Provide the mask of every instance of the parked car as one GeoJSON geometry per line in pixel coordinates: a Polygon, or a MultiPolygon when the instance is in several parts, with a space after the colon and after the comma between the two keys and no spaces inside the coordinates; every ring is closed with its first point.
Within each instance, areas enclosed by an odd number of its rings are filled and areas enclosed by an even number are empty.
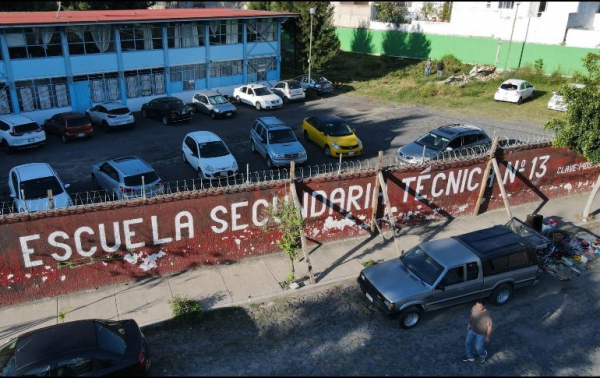
{"type": "Polygon", "coordinates": [[[496,91],[494,97],[495,101],[503,101],[512,102],[520,105],[522,101],[529,98],[534,99],[534,86],[528,82],[524,80],[516,79],[510,79],[505,81],[504,81],[496,91]]]}
{"type": "Polygon", "coordinates": [[[494,304],[501,305],[507,303],[516,289],[533,285],[538,281],[541,273],[537,252],[549,248],[551,244],[550,240],[539,234],[514,217],[505,225],[500,225],[448,238],[420,243],[398,258],[374,265],[362,270],[357,279],[363,293],[379,312],[392,319],[398,319],[401,327],[406,329],[415,327],[425,312],[483,298],[489,298],[494,304]]]}
{"type": "Polygon", "coordinates": [[[221,94],[215,91],[206,90],[206,91],[197,92],[192,99],[195,111],[198,112],[208,114],[213,120],[219,117],[228,118],[236,117],[237,112],[236,107],[232,104],[221,94]]]}
{"type": "Polygon", "coordinates": [[[307,160],[307,154],[304,148],[297,139],[293,131],[282,121],[276,117],[259,117],[254,122],[251,129],[250,134],[251,152],[255,153],[257,152],[265,158],[269,169],[280,166],[288,166],[292,160],[297,164],[304,164],[307,160]]]}
{"type": "Polygon", "coordinates": [[[163,124],[167,125],[176,122],[189,122],[193,117],[193,108],[186,104],[180,99],[176,97],[163,97],[161,98],[157,98],[147,103],[143,104],[141,108],[142,116],[145,118],[150,117],[162,120],[163,124]]]}
{"type": "Polygon", "coordinates": [[[14,199],[14,202],[17,212],[32,212],[46,210],[50,209],[51,207],[55,209],[68,207],[73,205],[72,199],[66,191],[70,186],[70,184],[64,184],[51,166],[46,163],[31,163],[14,167],[10,170],[8,184],[10,197],[14,199]],[[52,193],[52,207],[49,200],[48,190],[52,193]]]}
{"type": "Polygon", "coordinates": [[[56,114],[49,119],[46,120],[44,124],[44,130],[50,134],[55,134],[61,137],[63,143],[80,138],[91,138],[93,135],[93,128],[91,123],[85,115],[77,112],[65,112],[56,114]]]}
{"type": "Polygon", "coordinates": [[[398,149],[396,157],[398,163],[409,163],[416,164],[438,159],[445,156],[451,157],[457,155],[466,156],[474,152],[483,152],[487,150],[491,147],[491,139],[484,130],[476,126],[461,124],[452,124],[443,126],[428,132],[414,141],[398,149]]]}
{"type": "Polygon", "coordinates": [[[125,199],[143,197],[151,197],[165,193],[162,180],[153,168],[146,162],[142,159],[136,156],[130,156],[121,158],[106,160],[93,165],[91,176],[94,186],[98,189],[103,189],[120,199],[125,199]]]}
{"type": "Polygon", "coordinates": [[[363,146],[361,140],[355,135],[355,130],[350,128],[346,122],[342,118],[331,115],[319,115],[309,117],[304,119],[302,125],[302,129],[305,141],[312,141],[324,150],[325,155],[329,157],[346,156],[357,156],[362,154],[363,150],[363,146]]]}
{"type": "Polygon", "coordinates": [[[0,347],[0,370],[3,376],[92,376],[115,375],[149,375],[151,368],[151,359],[147,342],[137,323],[131,319],[117,321],[113,320],[87,319],[58,324],[30,331],[11,339],[0,347]]]}
{"type": "Polygon", "coordinates": [[[118,102],[107,102],[98,104],[86,111],[86,115],[92,124],[96,124],[101,126],[105,132],[109,133],[114,129],[128,127],[134,127],[136,123],[133,115],[128,107],[118,102]]]}
{"type": "Polygon", "coordinates": [[[209,131],[198,131],[187,134],[182,143],[182,156],[183,162],[191,165],[193,169],[197,172],[198,178],[210,180],[221,178],[234,177],[238,174],[238,165],[236,160],[221,138],[209,131]]]}
{"type": "Polygon", "coordinates": [[[233,96],[236,100],[238,104],[245,103],[256,107],[257,110],[278,108],[283,105],[282,99],[265,86],[261,84],[249,84],[235,88],[233,92],[233,96]]]}
{"type": "MultiPolygon", "coordinates": [[[[567,105],[568,104],[564,103],[564,99],[562,95],[559,95],[557,91],[553,91],[551,99],[549,101],[548,105],[548,109],[565,112],[567,111],[567,105]]],[[[582,89],[586,86],[583,84],[570,83],[569,86],[579,89],[582,89]]]]}
{"type": "Polygon", "coordinates": [[[334,89],[333,83],[324,77],[320,75],[315,74],[311,74],[311,78],[310,83],[308,79],[308,75],[300,75],[293,79],[299,81],[305,92],[308,88],[314,89],[318,94],[333,93],[334,89]]]}
{"type": "Polygon", "coordinates": [[[18,114],[5,114],[0,116],[0,143],[5,151],[10,154],[11,153],[18,149],[30,148],[44,145],[46,141],[46,135],[42,127],[30,118],[24,115],[18,114]]]}
{"type": "Polygon", "coordinates": [[[299,81],[293,80],[282,80],[277,83],[271,90],[280,97],[281,97],[284,103],[288,103],[291,101],[300,100],[304,100],[306,95],[299,81]]]}

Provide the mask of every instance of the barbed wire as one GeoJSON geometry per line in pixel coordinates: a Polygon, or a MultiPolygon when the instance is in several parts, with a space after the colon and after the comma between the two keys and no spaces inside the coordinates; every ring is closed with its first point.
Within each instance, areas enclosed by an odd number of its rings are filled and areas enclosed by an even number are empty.
{"type": "MultiPolygon", "coordinates": [[[[122,194],[100,190],[70,193],[72,204],[65,207],[83,207],[102,203],[127,202],[134,199],[168,195],[185,192],[218,189],[239,188],[264,183],[273,183],[290,180],[290,171],[286,168],[278,169],[240,173],[236,176],[212,180],[194,179],[164,182],[161,188],[149,190],[144,190],[136,194],[128,193],[125,198],[122,194]]],[[[470,160],[480,158],[488,155],[490,146],[486,145],[466,149],[445,151],[408,161],[402,160],[397,155],[384,157],[382,161],[382,169],[387,170],[399,169],[405,167],[427,167],[437,163],[450,163],[470,160]]],[[[377,158],[359,160],[340,160],[334,163],[300,166],[296,167],[294,177],[298,180],[336,175],[353,174],[377,169],[377,158]]],[[[0,217],[15,213],[44,211],[48,210],[48,201],[34,201],[35,205],[26,205],[21,201],[0,201],[0,217]]],[[[546,144],[552,141],[552,135],[534,135],[524,134],[522,138],[500,138],[499,147],[504,149],[522,146],[533,146],[541,144],[546,144]]]]}

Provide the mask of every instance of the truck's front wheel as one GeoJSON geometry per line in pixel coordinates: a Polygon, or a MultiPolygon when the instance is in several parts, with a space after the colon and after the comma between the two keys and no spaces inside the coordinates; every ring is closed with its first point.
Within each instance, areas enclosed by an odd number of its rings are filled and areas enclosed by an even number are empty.
{"type": "Polygon", "coordinates": [[[501,285],[495,289],[490,298],[492,302],[496,305],[502,305],[508,302],[510,298],[511,298],[513,293],[513,289],[511,285],[507,284],[503,284],[501,285]]]}
{"type": "Polygon", "coordinates": [[[399,319],[399,323],[400,327],[404,329],[408,329],[412,328],[417,325],[421,318],[423,314],[423,310],[418,307],[410,307],[402,312],[399,319]]]}

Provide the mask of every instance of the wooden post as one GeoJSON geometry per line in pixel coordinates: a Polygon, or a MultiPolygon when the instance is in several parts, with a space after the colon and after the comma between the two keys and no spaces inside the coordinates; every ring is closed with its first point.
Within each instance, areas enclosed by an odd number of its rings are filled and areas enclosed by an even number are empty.
{"type": "Polygon", "coordinates": [[[384,198],[386,205],[387,214],[389,219],[393,234],[394,244],[397,251],[399,258],[401,254],[396,238],[396,230],[395,223],[393,220],[393,216],[391,210],[391,205],[388,194],[387,190],[387,186],[384,180],[383,175],[381,171],[379,171],[378,176],[378,182],[380,183],[384,198]]]}
{"type": "MultiPolygon", "coordinates": [[[[296,209],[298,215],[304,220],[301,209],[301,203],[300,203],[295,184],[295,163],[293,160],[290,165],[290,190],[296,209]]],[[[309,281],[311,285],[316,283],[309,256],[307,252],[307,244],[306,237],[304,233],[304,226],[300,234],[301,238],[301,244],[304,258],[307,268],[309,276],[309,281]]]]}
{"type": "MultiPolygon", "coordinates": [[[[380,185],[379,177],[380,176],[376,175],[375,180],[375,187],[373,192],[372,201],[372,213],[371,228],[371,232],[374,233],[376,228],[376,220],[378,200],[379,195],[380,185]]],[[[382,166],[383,155],[383,151],[379,151],[377,164],[377,168],[378,172],[381,172],[382,166]]]]}
{"type": "Polygon", "coordinates": [[[29,211],[26,203],[25,193],[23,189],[21,189],[21,198],[23,202],[25,212],[27,212],[29,211]]]}
{"type": "Polygon", "coordinates": [[[509,217],[509,221],[513,217],[505,190],[504,186],[501,179],[500,174],[499,168],[497,162],[495,158],[492,158],[492,163],[494,168],[496,179],[500,188],[504,203],[506,209],[509,217]]]}
{"type": "Polygon", "coordinates": [[[483,178],[480,186],[480,190],[479,194],[473,213],[474,217],[478,215],[483,196],[487,185],[487,181],[489,177],[489,172],[492,165],[492,159],[494,158],[497,147],[498,141],[498,136],[494,136],[489,154],[489,159],[485,169],[483,178]]]}
{"type": "Polygon", "coordinates": [[[48,209],[54,209],[54,203],[52,191],[53,190],[49,189],[47,190],[48,202],[48,209]]]}
{"type": "Polygon", "coordinates": [[[583,212],[582,217],[584,222],[588,221],[589,214],[591,210],[591,207],[599,189],[600,189],[600,174],[591,192],[583,212]]]}

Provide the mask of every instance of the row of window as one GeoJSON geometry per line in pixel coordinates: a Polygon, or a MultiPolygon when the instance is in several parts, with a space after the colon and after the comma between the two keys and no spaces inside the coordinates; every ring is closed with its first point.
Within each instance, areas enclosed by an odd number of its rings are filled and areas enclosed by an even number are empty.
{"type": "MultiPolygon", "coordinates": [[[[70,106],[71,102],[69,96],[67,80],[63,78],[55,78],[20,81],[15,82],[19,105],[22,111],[32,111],[70,106]]],[[[126,94],[128,98],[133,98],[166,94],[165,68],[147,69],[124,71],[126,94]]],[[[92,103],[121,100],[118,72],[87,75],[81,75],[73,77],[74,82],[88,81],[92,103]]],[[[170,67],[170,82],[183,82],[183,90],[194,90],[195,80],[206,78],[206,65],[203,63],[170,67]]],[[[211,63],[211,77],[223,77],[243,74],[243,60],[235,60],[234,61],[216,62],[211,63]]],[[[248,72],[267,71],[272,71],[276,69],[276,58],[272,57],[249,59],[248,72]]],[[[3,86],[0,90],[0,114],[6,114],[12,112],[8,88],[3,86]]]]}
{"type": "MultiPolygon", "coordinates": [[[[114,26],[108,25],[90,25],[68,26],[63,29],[59,27],[23,28],[5,30],[4,34],[11,59],[24,59],[54,56],[63,56],[63,51],[61,41],[61,29],[66,35],[70,55],[93,54],[115,52],[115,29],[119,29],[121,48],[123,52],[129,51],[163,49],[163,27],[140,23],[114,26]]],[[[198,22],[182,22],[180,23],[167,23],[166,32],[168,48],[180,48],[205,46],[205,24],[198,22]]],[[[234,44],[242,43],[244,22],[237,20],[221,20],[209,22],[208,40],[210,45],[234,44]]],[[[270,41],[276,41],[276,21],[271,19],[246,20],[247,36],[247,42],[270,41]]]]}

